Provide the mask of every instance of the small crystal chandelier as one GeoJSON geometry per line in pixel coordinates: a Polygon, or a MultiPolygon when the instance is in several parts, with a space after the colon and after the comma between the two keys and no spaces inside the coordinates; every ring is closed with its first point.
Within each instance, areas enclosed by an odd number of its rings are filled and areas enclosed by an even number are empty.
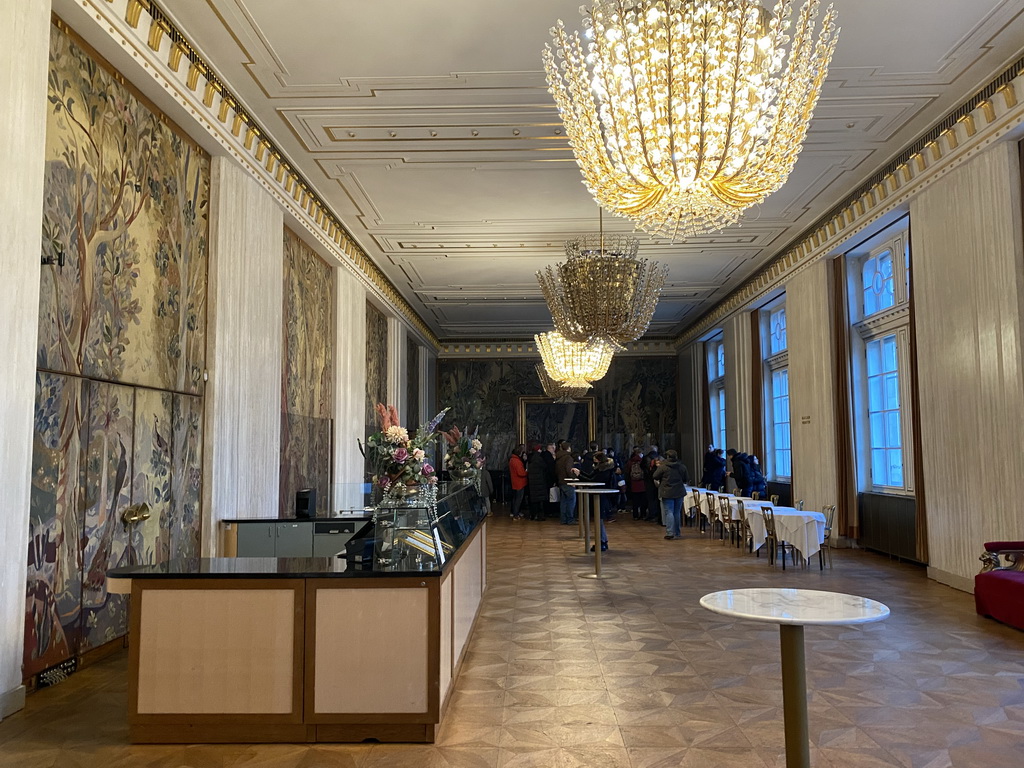
{"type": "Polygon", "coordinates": [[[647,331],[667,275],[667,266],[651,261],[637,259],[638,239],[627,235],[603,233],[603,216],[599,235],[582,235],[565,242],[567,260],[556,267],[549,266],[536,274],[557,330],[568,340],[576,342],[598,342],[620,350],[624,344],[639,338],[647,331]]]}
{"type": "Polygon", "coordinates": [[[552,379],[572,387],[588,389],[592,382],[601,379],[608,371],[613,354],[612,348],[600,342],[594,343],[570,341],[556,331],[534,336],[546,372],[552,379]]]}
{"type": "Polygon", "coordinates": [[[820,0],[806,0],[790,35],[793,0],[780,0],[773,14],[754,0],[595,0],[592,9],[582,9],[586,49],[577,33],[568,34],[561,20],[552,32],[559,61],[548,45],[543,54],[547,78],[588,190],[603,208],[630,219],[645,232],[672,240],[717,230],[736,222],[745,209],[759,203],[785,183],[797,159],[837,41],[834,9],[828,6],[818,38],[814,39],[820,0]]]}
{"type": "Polygon", "coordinates": [[[545,395],[553,399],[557,403],[572,403],[578,401],[575,399],[585,396],[591,385],[589,383],[585,386],[571,386],[563,382],[556,381],[550,377],[542,364],[538,363],[535,368],[545,395]]]}

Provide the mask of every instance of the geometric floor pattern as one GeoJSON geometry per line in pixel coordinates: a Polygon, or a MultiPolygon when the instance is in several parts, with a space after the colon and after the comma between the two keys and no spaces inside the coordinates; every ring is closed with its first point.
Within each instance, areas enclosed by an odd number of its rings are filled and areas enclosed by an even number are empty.
{"type": "Polygon", "coordinates": [[[1024,763],[1024,633],[975,615],[972,596],[926,579],[923,569],[863,551],[836,550],[833,570],[781,568],[686,528],[681,539],[666,541],[656,525],[621,518],[607,526],[611,545],[603,566],[617,578],[601,581],[578,578],[592,563],[573,554],[582,549],[574,526],[511,520],[500,509],[489,525],[488,591],[436,745],[250,745],[134,746],[126,743],[126,654],[118,655],[79,672],[60,685],[31,695],[25,710],[0,723],[0,766],[23,768],[315,768],[733,768],[784,767],[778,630],[776,626],[734,621],[698,607],[702,594],[726,588],[781,586],[848,592],[883,601],[892,612],[884,622],[850,627],[808,627],[805,631],[812,764],[820,768],[1020,768],[1024,763]]]}

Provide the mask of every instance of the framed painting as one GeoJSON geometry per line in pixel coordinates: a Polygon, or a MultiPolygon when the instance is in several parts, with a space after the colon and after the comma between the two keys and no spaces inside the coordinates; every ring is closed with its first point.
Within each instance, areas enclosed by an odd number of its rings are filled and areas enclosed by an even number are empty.
{"type": "Polygon", "coordinates": [[[517,420],[519,442],[529,445],[535,442],[544,443],[568,440],[574,450],[583,451],[595,433],[595,397],[585,397],[571,403],[558,403],[547,397],[539,396],[519,396],[517,420]]]}

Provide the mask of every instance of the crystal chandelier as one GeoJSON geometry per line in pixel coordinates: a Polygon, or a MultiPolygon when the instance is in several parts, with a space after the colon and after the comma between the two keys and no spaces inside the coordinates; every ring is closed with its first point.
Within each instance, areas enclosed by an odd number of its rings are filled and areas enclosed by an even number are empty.
{"type": "Polygon", "coordinates": [[[565,242],[567,260],[556,267],[549,266],[536,274],[557,330],[568,340],[576,342],[599,342],[621,350],[623,344],[640,338],[648,328],[667,274],[667,267],[656,262],[637,259],[638,239],[620,234],[603,234],[603,227],[599,235],[582,235],[565,242]]]}
{"type": "Polygon", "coordinates": [[[572,387],[588,389],[592,382],[601,379],[608,371],[613,354],[612,348],[604,343],[572,342],[556,331],[535,335],[535,340],[542,359],[545,370],[552,379],[572,387]]]}
{"type": "Polygon", "coordinates": [[[568,34],[561,20],[552,32],[559,59],[547,45],[543,54],[549,90],[554,96],[587,188],[603,208],[628,218],[647,233],[673,239],[714,231],[736,222],[745,209],[759,203],[785,183],[797,159],[837,41],[834,9],[829,5],[816,41],[815,32],[820,0],[806,0],[791,31],[794,0],[780,0],[773,14],[754,0],[595,0],[592,9],[583,8],[586,48],[576,33],[568,34]]]}
{"type": "Polygon", "coordinates": [[[571,386],[563,382],[556,381],[550,377],[542,364],[538,363],[535,368],[543,390],[544,394],[558,403],[569,403],[576,402],[576,399],[584,396],[590,387],[589,383],[585,386],[571,386]]]}

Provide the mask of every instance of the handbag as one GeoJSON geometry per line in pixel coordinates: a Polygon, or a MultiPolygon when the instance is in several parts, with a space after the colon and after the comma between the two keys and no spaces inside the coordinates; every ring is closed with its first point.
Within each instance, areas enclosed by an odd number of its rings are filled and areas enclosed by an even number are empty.
{"type": "Polygon", "coordinates": [[[549,489],[548,502],[558,502],[560,498],[558,486],[554,486],[549,489]]]}

